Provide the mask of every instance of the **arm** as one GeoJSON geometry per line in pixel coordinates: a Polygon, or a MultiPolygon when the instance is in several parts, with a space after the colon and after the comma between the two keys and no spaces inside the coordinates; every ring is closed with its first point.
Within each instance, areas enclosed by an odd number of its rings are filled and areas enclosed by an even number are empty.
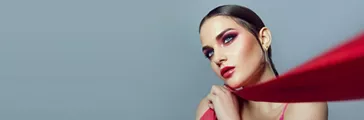
{"type": "Polygon", "coordinates": [[[221,86],[213,85],[210,92],[207,96],[206,98],[202,99],[197,110],[197,112],[196,119],[199,120],[204,114],[206,110],[210,109],[210,108],[214,110],[215,115],[217,119],[222,120],[240,120],[239,108],[239,104],[237,99],[235,95],[230,92],[226,87],[221,86]]]}
{"type": "Polygon", "coordinates": [[[287,111],[285,115],[285,120],[328,120],[328,106],[326,102],[314,102],[312,103],[300,103],[290,104],[289,108],[287,108],[287,111]]]}

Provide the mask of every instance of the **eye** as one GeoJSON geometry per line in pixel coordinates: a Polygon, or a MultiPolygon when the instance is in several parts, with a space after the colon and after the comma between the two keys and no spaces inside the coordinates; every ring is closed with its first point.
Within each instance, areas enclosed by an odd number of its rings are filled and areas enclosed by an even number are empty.
{"type": "Polygon", "coordinates": [[[221,41],[225,44],[229,43],[237,36],[234,34],[229,34],[225,36],[224,36],[222,40],[224,41],[221,41]]]}
{"type": "Polygon", "coordinates": [[[213,55],[214,53],[213,49],[208,49],[210,50],[205,50],[204,53],[206,58],[210,59],[213,55]]]}

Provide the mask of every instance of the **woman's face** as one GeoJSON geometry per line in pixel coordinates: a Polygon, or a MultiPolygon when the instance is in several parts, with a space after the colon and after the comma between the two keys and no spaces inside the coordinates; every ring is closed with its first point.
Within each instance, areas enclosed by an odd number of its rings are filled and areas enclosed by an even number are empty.
{"type": "Polygon", "coordinates": [[[205,21],[201,27],[200,32],[200,37],[203,49],[204,55],[210,60],[211,66],[214,72],[229,86],[233,88],[237,88],[247,84],[248,80],[255,79],[254,77],[260,77],[253,75],[256,71],[260,69],[262,65],[261,63],[264,62],[262,49],[260,47],[259,43],[256,39],[256,37],[245,28],[240,25],[233,20],[233,18],[222,16],[217,16],[209,18],[205,21]]]}

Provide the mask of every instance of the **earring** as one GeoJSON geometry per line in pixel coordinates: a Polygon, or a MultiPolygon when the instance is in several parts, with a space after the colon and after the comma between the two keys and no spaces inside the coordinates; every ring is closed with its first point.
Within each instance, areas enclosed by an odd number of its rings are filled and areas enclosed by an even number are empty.
{"type": "Polygon", "coordinates": [[[268,54],[265,50],[264,52],[264,57],[266,62],[269,63],[269,61],[270,63],[268,54]]]}

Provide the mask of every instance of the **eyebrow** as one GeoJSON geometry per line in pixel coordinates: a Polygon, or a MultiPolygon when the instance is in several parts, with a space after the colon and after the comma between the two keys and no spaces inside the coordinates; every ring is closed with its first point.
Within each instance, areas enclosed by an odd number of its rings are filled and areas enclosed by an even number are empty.
{"type": "Polygon", "coordinates": [[[218,34],[216,37],[216,40],[220,39],[227,31],[233,30],[233,28],[228,28],[218,34]]]}
{"type": "MultiPolygon", "coordinates": [[[[218,34],[215,38],[217,40],[221,38],[227,31],[233,30],[233,28],[228,28],[224,30],[218,34]]],[[[212,48],[208,46],[203,46],[202,49],[202,51],[205,51],[207,49],[212,48]]]]}
{"type": "Polygon", "coordinates": [[[203,46],[202,49],[203,53],[206,49],[210,49],[212,47],[208,46],[203,46]]]}

